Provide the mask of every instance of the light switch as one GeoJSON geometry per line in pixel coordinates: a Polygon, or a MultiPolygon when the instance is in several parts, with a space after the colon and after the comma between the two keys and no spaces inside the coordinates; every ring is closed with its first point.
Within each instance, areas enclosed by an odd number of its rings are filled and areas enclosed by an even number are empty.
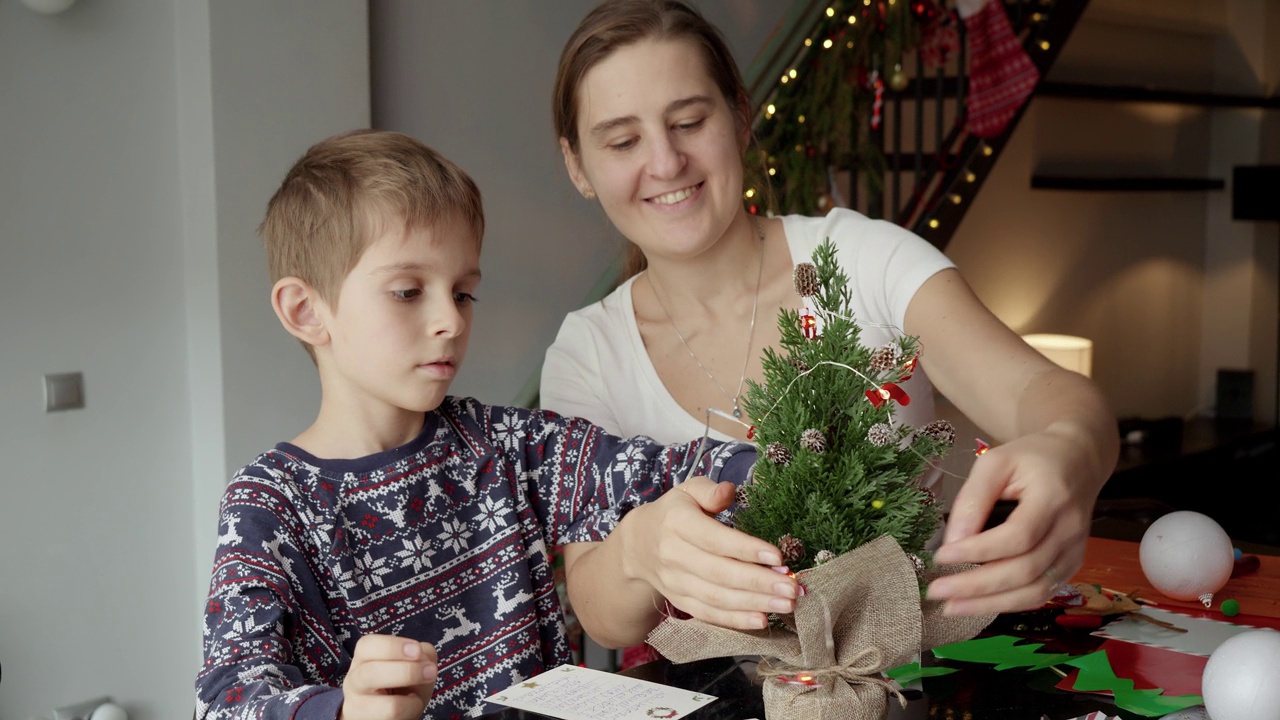
{"type": "Polygon", "coordinates": [[[44,377],[45,387],[46,412],[84,408],[83,372],[47,374],[44,377]]]}

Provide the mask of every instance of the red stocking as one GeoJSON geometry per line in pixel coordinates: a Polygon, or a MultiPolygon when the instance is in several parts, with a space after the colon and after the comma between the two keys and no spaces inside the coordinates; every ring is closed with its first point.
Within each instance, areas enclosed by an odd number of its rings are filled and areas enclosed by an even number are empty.
{"type": "Polygon", "coordinates": [[[972,134],[984,138],[992,138],[1002,133],[1011,119],[1033,91],[1039,79],[1039,72],[1014,34],[1001,0],[986,0],[977,12],[966,16],[962,4],[960,8],[967,31],[971,55],[970,67],[969,94],[966,103],[969,129],[972,134]]]}

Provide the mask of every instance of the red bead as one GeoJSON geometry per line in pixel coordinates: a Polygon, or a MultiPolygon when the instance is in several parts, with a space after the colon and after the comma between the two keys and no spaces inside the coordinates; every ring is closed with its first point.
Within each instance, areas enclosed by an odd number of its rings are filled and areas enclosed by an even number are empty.
{"type": "Polygon", "coordinates": [[[748,430],[747,435],[747,440],[753,440],[755,433],[755,426],[751,425],[748,430]]]}

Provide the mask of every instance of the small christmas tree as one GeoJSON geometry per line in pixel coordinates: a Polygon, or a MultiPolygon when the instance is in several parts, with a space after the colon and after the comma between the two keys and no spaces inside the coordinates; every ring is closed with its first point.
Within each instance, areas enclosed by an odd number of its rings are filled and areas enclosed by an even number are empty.
{"type": "Polygon", "coordinates": [[[756,423],[752,436],[761,451],[752,483],[740,489],[735,524],[746,533],[776,543],[792,571],[809,569],[880,537],[890,535],[912,559],[919,573],[932,563],[924,545],[940,525],[941,511],[933,493],[916,482],[954,441],[954,431],[946,421],[934,421],[918,429],[893,421],[894,409],[911,401],[898,384],[910,377],[919,356],[918,340],[907,335],[873,350],[859,344],[860,330],[851,313],[848,279],[835,260],[835,245],[828,238],[814,251],[813,262],[796,265],[794,278],[797,294],[812,300],[815,315],[784,309],[779,318],[781,352],[766,348],[762,360],[764,384],[749,381],[744,407],[756,423]]]}

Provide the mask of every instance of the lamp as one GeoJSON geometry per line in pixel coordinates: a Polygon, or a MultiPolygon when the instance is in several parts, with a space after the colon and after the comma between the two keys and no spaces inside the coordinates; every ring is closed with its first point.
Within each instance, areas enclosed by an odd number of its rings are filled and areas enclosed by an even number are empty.
{"type": "Polygon", "coordinates": [[[1021,339],[1059,366],[1087,377],[1091,376],[1092,341],[1086,338],[1057,334],[1028,334],[1021,339]]]}

